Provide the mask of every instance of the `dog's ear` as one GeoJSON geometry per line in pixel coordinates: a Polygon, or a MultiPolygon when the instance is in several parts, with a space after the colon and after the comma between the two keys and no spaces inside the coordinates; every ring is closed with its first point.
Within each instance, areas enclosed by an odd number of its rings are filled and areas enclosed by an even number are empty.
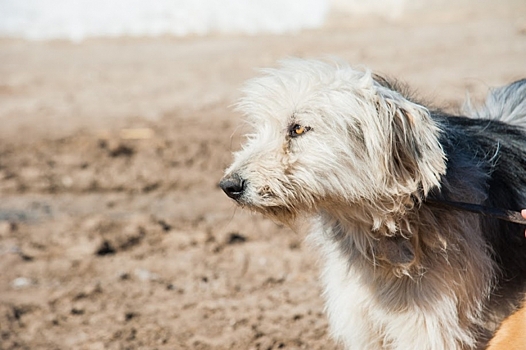
{"type": "Polygon", "coordinates": [[[389,128],[385,131],[388,136],[385,146],[387,150],[386,154],[385,165],[389,175],[388,185],[404,192],[413,192],[416,186],[421,188],[425,194],[432,188],[439,185],[441,175],[445,173],[445,156],[439,140],[439,129],[426,108],[410,101],[393,91],[387,96],[381,96],[377,109],[386,124],[383,128],[389,128]]]}

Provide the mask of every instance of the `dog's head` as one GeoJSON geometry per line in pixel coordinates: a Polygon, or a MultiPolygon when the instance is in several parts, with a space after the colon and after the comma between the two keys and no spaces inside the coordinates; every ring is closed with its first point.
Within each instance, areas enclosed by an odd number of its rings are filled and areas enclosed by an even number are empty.
{"type": "Polygon", "coordinates": [[[407,198],[427,193],[433,187],[439,185],[440,177],[445,171],[444,153],[438,140],[439,130],[425,108],[406,99],[398,92],[391,89],[385,81],[375,77],[368,71],[356,70],[348,66],[308,60],[290,60],[283,63],[280,68],[264,70],[263,75],[248,82],[238,106],[247,119],[250,130],[245,144],[235,157],[220,184],[225,193],[242,205],[282,220],[300,212],[345,205],[354,205],[366,202],[400,203],[407,198]]]}

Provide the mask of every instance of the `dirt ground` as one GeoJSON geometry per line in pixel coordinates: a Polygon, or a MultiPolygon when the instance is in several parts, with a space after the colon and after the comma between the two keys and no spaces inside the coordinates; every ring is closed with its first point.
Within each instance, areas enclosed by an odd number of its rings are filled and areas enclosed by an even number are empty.
{"type": "Polygon", "coordinates": [[[328,333],[318,281],[318,260],[315,250],[305,242],[305,232],[298,232],[237,208],[216,185],[242,139],[241,117],[231,109],[243,81],[255,74],[255,68],[275,65],[277,60],[288,56],[311,57],[335,56],[403,80],[436,105],[456,111],[468,92],[478,101],[489,87],[501,85],[526,76],[526,2],[504,0],[497,5],[471,6],[409,16],[392,21],[334,16],[325,28],[282,36],[247,36],[140,39],[92,39],[79,44],[59,41],[35,42],[2,39],[0,47],[0,349],[339,349],[328,333]]]}

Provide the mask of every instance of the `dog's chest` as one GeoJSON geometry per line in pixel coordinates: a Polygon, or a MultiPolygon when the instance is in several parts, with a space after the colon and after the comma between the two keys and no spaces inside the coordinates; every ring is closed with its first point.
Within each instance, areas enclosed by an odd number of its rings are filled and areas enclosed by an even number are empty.
{"type": "MultiPolygon", "coordinates": [[[[343,343],[346,349],[390,349],[460,349],[459,344],[474,344],[471,335],[463,331],[458,322],[456,302],[453,298],[445,296],[440,300],[435,300],[429,307],[423,308],[412,305],[402,308],[398,305],[388,304],[383,295],[379,295],[371,281],[371,269],[363,269],[363,265],[350,263],[348,258],[336,242],[330,239],[326,231],[320,231],[312,235],[320,235],[316,238],[322,250],[324,265],[322,277],[326,307],[332,334],[338,341],[343,343]]],[[[392,293],[403,293],[402,289],[392,293]]]]}

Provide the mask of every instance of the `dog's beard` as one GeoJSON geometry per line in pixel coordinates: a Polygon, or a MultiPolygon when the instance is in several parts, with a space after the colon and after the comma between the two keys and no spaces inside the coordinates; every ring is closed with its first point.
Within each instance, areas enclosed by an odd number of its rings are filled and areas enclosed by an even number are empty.
{"type": "Polygon", "coordinates": [[[298,214],[299,213],[284,205],[272,205],[268,206],[262,205],[253,205],[237,202],[243,209],[247,209],[259,213],[272,220],[289,226],[293,225],[294,222],[298,214]]]}
{"type": "Polygon", "coordinates": [[[289,207],[281,206],[271,206],[267,207],[260,208],[260,212],[264,215],[273,220],[287,225],[292,226],[297,216],[297,212],[293,211],[289,207]]]}
{"type": "Polygon", "coordinates": [[[293,206],[291,205],[287,205],[284,200],[282,204],[274,198],[274,199],[271,203],[267,202],[252,201],[244,199],[236,200],[237,204],[244,209],[259,213],[272,220],[273,221],[292,227],[297,217],[308,211],[309,211],[298,203],[293,206]]]}

